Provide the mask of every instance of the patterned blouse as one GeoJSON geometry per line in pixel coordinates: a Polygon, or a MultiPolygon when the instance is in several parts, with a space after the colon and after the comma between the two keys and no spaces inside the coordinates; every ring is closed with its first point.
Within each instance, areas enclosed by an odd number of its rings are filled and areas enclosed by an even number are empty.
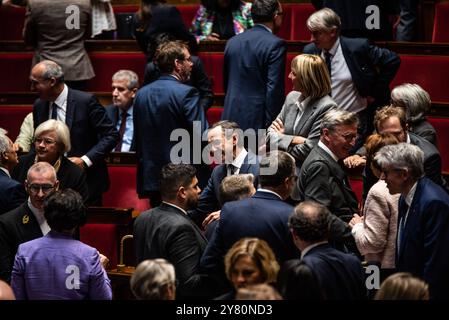
{"type": "MultiPolygon", "coordinates": [[[[211,11],[207,9],[201,4],[192,22],[190,30],[195,36],[198,42],[204,40],[212,33],[213,25],[215,17],[215,12],[211,11]]],[[[254,25],[251,15],[251,9],[252,3],[242,1],[238,9],[232,12],[233,19],[233,23],[235,34],[238,34],[243,32],[254,25]]]]}

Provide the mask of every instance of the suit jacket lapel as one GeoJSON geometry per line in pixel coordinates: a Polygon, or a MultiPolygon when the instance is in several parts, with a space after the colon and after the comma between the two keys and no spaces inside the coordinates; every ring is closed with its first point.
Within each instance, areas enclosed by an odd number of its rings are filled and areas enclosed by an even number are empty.
{"type": "Polygon", "coordinates": [[[309,102],[309,105],[304,107],[304,111],[298,123],[298,124],[294,130],[295,134],[301,131],[303,127],[311,116],[312,116],[315,111],[316,107],[316,102],[317,104],[318,99],[315,99],[312,103],[312,105],[311,106],[309,102]]]}
{"type": "Polygon", "coordinates": [[[68,92],[67,100],[66,113],[66,123],[69,129],[70,131],[73,123],[75,110],[76,108],[76,101],[73,96],[73,92],[69,87],[68,92]]]}

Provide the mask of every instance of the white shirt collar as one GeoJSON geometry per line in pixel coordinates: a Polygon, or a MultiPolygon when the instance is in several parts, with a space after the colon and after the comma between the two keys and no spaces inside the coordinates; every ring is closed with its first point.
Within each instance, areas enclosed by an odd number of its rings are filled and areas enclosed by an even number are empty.
{"type": "Polygon", "coordinates": [[[240,169],[248,153],[246,150],[247,149],[242,148],[241,152],[237,155],[237,157],[233,160],[232,165],[237,168],[238,168],[238,174],[240,171],[240,169]]]}
{"type": "Polygon", "coordinates": [[[262,188],[258,188],[257,191],[258,192],[264,192],[273,194],[277,196],[277,198],[278,196],[280,200],[283,200],[281,196],[277,193],[271,190],[266,189],[262,188]]]}
{"type": "MultiPolygon", "coordinates": [[[[336,53],[340,44],[339,38],[338,37],[336,41],[330,50],[327,51],[333,56],[335,56],[336,53]]],[[[325,58],[324,53],[324,52],[328,50],[325,50],[323,48],[322,53],[322,57],[325,58]]]]}
{"type": "Polygon", "coordinates": [[[418,181],[417,183],[416,181],[410,190],[405,198],[405,201],[409,208],[410,208],[411,205],[416,191],[418,181]]]}
{"type": "Polygon", "coordinates": [[[411,141],[410,137],[408,133],[406,133],[406,143],[411,143],[411,141]]]}
{"type": "Polygon", "coordinates": [[[60,94],[55,100],[54,103],[55,103],[61,108],[65,110],[65,109],[67,102],[68,92],[68,88],[66,84],[63,84],[64,88],[62,92],[60,94]]]}
{"type": "Polygon", "coordinates": [[[10,174],[8,170],[9,169],[3,168],[5,167],[0,167],[0,170],[4,171],[7,175],[7,176],[11,178],[10,174]]]}
{"type": "Polygon", "coordinates": [[[44,211],[37,208],[32,205],[30,198],[28,198],[28,206],[32,212],[36,219],[43,234],[44,235],[45,235],[51,230],[44,216],[44,211]]]}
{"type": "Polygon", "coordinates": [[[319,139],[318,146],[320,147],[328,154],[329,154],[337,163],[339,159],[338,158],[324,143],[320,140],[319,139]]]}
{"type": "Polygon", "coordinates": [[[301,259],[312,249],[315,247],[319,246],[319,245],[327,243],[329,241],[323,241],[321,242],[315,243],[307,247],[303,250],[302,249],[301,255],[301,259]]]}
{"type": "Polygon", "coordinates": [[[178,206],[168,202],[164,201],[161,201],[165,204],[168,205],[180,210],[186,215],[187,215],[187,212],[185,210],[178,206]]]}

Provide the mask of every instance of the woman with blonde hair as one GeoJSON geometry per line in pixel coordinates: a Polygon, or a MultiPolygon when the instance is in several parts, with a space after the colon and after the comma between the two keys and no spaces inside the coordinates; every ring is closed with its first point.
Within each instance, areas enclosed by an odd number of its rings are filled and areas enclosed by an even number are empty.
{"type": "Polygon", "coordinates": [[[374,299],[377,300],[429,300],[429,291],[428,284],[422,280],[418,278],[413,276],[409,273],[402,272],[400,273],[396,273],[388,277],[382,284],[374,299]]]}
{"type": "Polygon", "coordinates": [[[295,158],[297,164],[301,164],[308,155],[310,151],[318,142],[320,135],[320,128],[321,120],[325,113],[330,110],[337,107],[336,102],[330,97],[331,89],[331,82],[328,70],[326,64],[320,56],[307,54],[302,54],[295,57],[292,61],[289,77],[292,81],[293,85],[293,90],[286,97],[284,104],[280,113],[268,129],[267,140],[267,145],[272,146],[277,145],[278,150],[287,151],[295,158]]]}
{"type": "Polygon", "coordinates": [[[142,261],[137,267],[132,276],[130,282],[131,289],[133,293],[138,300],[175,300],[176,287],[175,270],[173,265],[166,260],[158,258],[160,259],[150,259],[142,261]]]}
{"type": "Polygon", "coordinates": [[[228,251],[224,259],[226,275],[234,287],[232,291],[217,298],[220,300],[231,300],[235,298],[236,291],[249,285],[265,283],[272,284],[276,282],[279,265],[272,250],[266,241],[256,238],[242,238],[233,245],[228,251]]]}

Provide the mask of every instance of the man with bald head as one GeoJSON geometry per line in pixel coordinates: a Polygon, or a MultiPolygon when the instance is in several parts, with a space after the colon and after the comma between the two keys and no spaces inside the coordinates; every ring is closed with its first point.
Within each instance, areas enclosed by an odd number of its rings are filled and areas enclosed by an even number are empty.
{"type": "Polygon", "coordinates": [[[107,115],[105,109],[94,95],[69,88],[64,82],[64,74],[61,67],[53,61],[44,60],[33,67],[30,76],[31,90],[38,93],[39,97],[35,102],[33,108],[34,128],[49,119],[64,121],[70,129],[71,150],[67,153],[67,157],[86,172],[89,195],[87,202],[90,205],[101,205],[102,193],[109,189],[109,177],[104,157],[117,145],[119,135],[113,124],[107,115]]]}
{"type": "Polygon", "coordinates": [[[20,206],[13,210],[0,216],[0,278],[9,282],[15,255],[20,244],[37,238],[47,234],[50,230],[45,218],[43,209],[44,199],[58,189],[59,183],[56,177],[55,169],[48,162],[38,162],[29,169],[25,183],[25,187],[29,197],[27,201],[20,206]]]}

